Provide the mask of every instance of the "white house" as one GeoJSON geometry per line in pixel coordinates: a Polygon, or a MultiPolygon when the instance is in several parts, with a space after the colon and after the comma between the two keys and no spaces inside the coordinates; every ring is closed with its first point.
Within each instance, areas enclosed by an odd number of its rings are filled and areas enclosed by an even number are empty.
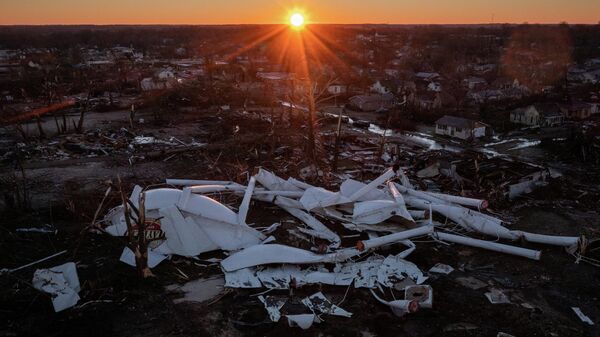
{"type": "Polygon", "coordinates": [[[463,85],[469,89],[473,89],[483,87],[487,84],[486,80],[482,78],[478,77],[470,77],[463,80],[463,85]]]}
{"type": "Polygon", "coordinates": [[[170,89],[174,87],[174,81],[170,80],[155,80],[154,78],[148,77],[149,78],[145,78],[140,81],[140,87],[142,91],[150,91],[159,90],[170,89]]]}
{"type": "Polygon", "coordinates": [[[562,124],[564,121],[564,116],[558,105],[549,103],[550,104],[536,104],[523,108],[514,109],[510,114],[510,121],[513,123],[531,126],[554,126],[562,124]]]}
{"type": "Polygon", "coordinates": [[[175,78],[175,74],[169,69],[165,69],[157,72],[155,75],[158,80],[164,81],[168,80],[173,79],[175,78]]]}
{"type": "Polygon", "coordinates": [[[389,89],[380,81],[378,79],[370,88],[371,92],[377,93],[380,94],[385,94],[390,93],[389,89]]]}
{"type": "Polygon", "coordinates": [[[338,95],[345,94],[347,91],[347,86],[343,84],[337,84],[335,83],[328,86],[327,91],[332,95],[338,95]]]}
{"type": "Polygon", "coordinates": [[[464,140],[468,140],[483,137],[486,133],[486,125],[483,123],[460,117],[446,115],[436,121],[436,134],[458,138],[464,140]]]}

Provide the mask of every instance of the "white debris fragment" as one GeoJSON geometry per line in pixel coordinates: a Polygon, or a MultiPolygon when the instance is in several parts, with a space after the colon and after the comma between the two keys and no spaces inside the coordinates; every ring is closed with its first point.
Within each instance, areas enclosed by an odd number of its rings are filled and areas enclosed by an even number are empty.
{"type": "Polygon", "coordinates": [[[331,206],[345,204],[349,204],[353,202],[349,198],[344,196],[339,193],[332,192],[320,187],[313,187],[306,190],[302,196],[299,201],[307,211],[311,211],[318,208],[325,208],[331,206]]]}
{"type": "Polygon", "coordinates": [[[419,305],[417,301],[411,300],[402,300],[386,301],[377,296],[375,292],[371,288],[371,294],[381,303],[388,306],[396,316],[401,317],[409,313],[413,313],[419,310],[419,305]]]}
{"type": "Polygon", "coordinates": [[[209,239],[201,227],[196,225],[192,218],[185,218],[176,206],[165,207],[158,210],[161,217],[161,227],[167,239],[165,243],[174,254],[185,256],[195,256],[201,253],[218,249],[218,245],[209,239]]]}
{"type": "MultiPolygon", "coordinates": [[[[355,193],[365,187],[367,184],[351,179],[346,179],[340,186],[340,194],[348,198],[349,198],[355,193]]],[[[388,195],[382,190],[378,189],[372,189],[365,194],[360,197],[356,201],[382,200],[390,199],[388,195]]]]}
{"type": "Polygon", "coordinates": [[[434,229],[433,226],[425,226],[412,229],[375,238],[363,241],[360,241],[358,246],[360,251],[372,249],[386,245],[403,241],[410,238],[432,234],[434,229]]]}
{"type": "Polygon", "coordinates": [[[412,285],[405,288],[405,299],[411,301],[417,301],[420,307],[427,308],[432,308],[433,304],[433,290],[431,286],[427,285],[412,285]]]}
{"type": "Polygon", "coordinates": [[[487,292],[484,294],[489,301],[493,304],[506,304],[511,303],[510,299],[508,297],[502,290],[494,288],[491,288],[489,292],[487,292]]]}
{"type": "Polygon", "coordinates": [[[39,269],[35,271],[32,282],[34,288],[52,295],[52,303],[56,313],[76,305],[80,298],[78,294],[80,290],[80,285],[75,263],[69,262],[62,265],[47,269],[39,269]]]}
{"type": "Polygon", "coordinates": [[[287,191],[301,191],[304,189],[297,187],[293,182],[297,180],[291,181],[287,181],[277,176],[271,172],[264,169],[260,168],[258,173],[255,175],[256,181],[266,188],[270,190],[287,191]]]}
{"type": "Polygon", "coordinates": [[[312,325],[316,318],[315,314],[301,314],[297,315],[286,315],[287,320],[288,318],[288,323],[290,327],[299,327],[304,330],[309,329],[312,325]]]}
{"type": "Polygon", "coordinates": [[[19,232],[29,232],[36,233],[53,234],[57,234],[58,230],[51,225],[50,224],[46,224],[41,227],[35,228],[18,228],[14,231],[19,232]]]}
{"type": "Polygon", "coordinates": [[[496,337],[514,337],[516,336],[506,333],[502,332],[498,332],[498,333],[496,337]]]}
{"type": "Polygon", "coordinates": [[[379,268],[377,274],[377,281],[382,285],[390,287],[397,281],[402,280],[408,277],[418,284],[422,283],[428,279],[419,269],[416,265],[397,256],[391,255],[386,257],[379,268]]]}
{"type": "Polygon", "coordinates": [[[437,264],[430,268],[429,271],[431,273],[450,274],[453,270],[454,272],[454,268],[448,265],[440,263],[437,263],[437,264]]]}
{"type": "Polygon", "coordinates": [[[353,218],[353,222],[359,224],[378,224],[396,215],[399,205],[395,202],[390,200],[373,200],[354,203],[353,218]]]}
{"type": "Polygon", "coordinates": [[[414,220],[410,212],[407,210],[405,202],[403,197],[396,187],[393,182],[388,182],[387,186],[390,192],[394,198],[397,208],[396,211],[397,215],[401,216],[407,220],[414,222],[414,220]]]}
{"type": "MultiPolygon", "coordinates": [[[[322,223],[317,219],[308,213],[298,209],[286,207],[281,207],[289,213],[300,220],[313,229],[309,235],[328,240],[332,242],[331,248],[338,248],[341,242],[341,238],[335,233],[328,228],[322,223]]],[[[301,228],[301,231],[305,232],[307,231],[303,231],[301,228]]]]}
{"type": "Polygon", "coordinates": [[[435,232],[431,237],[444,241],[452,242],[474,247],[482,248],[498,252],[515,255],[537,260],[541,259],[541,252],[534,250],[518,247],[503,244],[494,242],[470,238],[471,237],[462,236],[440,232],[435,232]]]}
{"type": "Polygon", "coordinates": [[[249,208],[250,203],[255,186],[256,182],[256,177],[251,177],[244,195],[243,199],[239,208],[238,219],[238,223],[242,226],[246,225],[246,219],[249,208]]]}
{"type": "Polygon", "coordinates": [[[255,271],[249,268],[245,268],[230,272],[225,272],[225,286],[232,288],[258,288],[262,287],[261,281],[259,279],[255,274],[255,271]]]}
{"type": "Polygon", "coordinates": [[[320,292],[319,292],[303,299],[302,302],[306,306],[317,315],[324,314],[346,317],[351,317],[352,313],[348,312],[345,310],[335,305],[320,292]]]}
{"type": "Polygon", "coordinates": [[[281,298],[273,296],[268,296],[264,297],[261,295],[257,297],[263,304],[269,315],[269,318],[274,322],[278,322],[281,316],[281,312],[280,311],[282,307],[283,307],[287,300],[285,298],[281,298]]]}
{"type": "Polygon", "coordinates": [[[270,289],[288,289],[293,282],[298,286],[303,284],[304,277],[305,277],[303,272],[299,266],[291,265],[284,265],[284,266],[259,270],[256,274],[263,286],[270,289]]]}
{"type": "Polygon", "coordinates": [[[572,309],[575,313],[580,319],[583,322],[589,325],[594,325],[594,322],[587,316],[583,313],[579,307],[572,307],[572,309]]]}
{"type": "Polygon", "coordinates": [[[281,223],[277,222],[275,223],[274,223],[270,226],[262,231],[263,234],[270,234],[274,232],[275,230],[281,226],[281,223]]]}

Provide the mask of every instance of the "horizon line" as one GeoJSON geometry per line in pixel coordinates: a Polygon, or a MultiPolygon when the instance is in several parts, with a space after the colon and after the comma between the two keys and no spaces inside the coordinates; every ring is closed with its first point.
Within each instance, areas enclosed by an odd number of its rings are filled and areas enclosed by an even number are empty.
{"type": "MultiPolygon", "coordinates": [[[[284,21],[283,23],[38,23],[40,24],[32,23],[2,24],[0,22],[0,27],[39,27],[62,26],[95,26],[99,27],[106,26],[206,26],[255,26],[278,25],[289,25],[284,21]]],[[[558,22],[496,22],[466,23],[377,23],[373,22],[355,23],[318,22],[310,22],[306,25],[345,25],[349,26],[374,25],[405,26],[459,26],[504,25],[559,25],[566,24],[570,26],[575,25],[600,25],[600,22],[588,23],[570,23],[566,21],[558,22]]]]}

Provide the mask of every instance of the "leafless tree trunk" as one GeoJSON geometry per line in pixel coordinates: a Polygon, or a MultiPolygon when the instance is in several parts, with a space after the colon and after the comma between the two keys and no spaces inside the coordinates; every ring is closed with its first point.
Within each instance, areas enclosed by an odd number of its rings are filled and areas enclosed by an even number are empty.
{"type": "Polygon", "coordinates": [[[15,126],[16,129],[22,137],[25,142],[27,142],[29,137],[28,136],[27,132],[25,132],[24,128],[23,130],[23,126],[19,123],[18,122],[15,126]]]}
{"type": "Polygon", "coordinates": [[[119,176],[119,190],[123,206],[124,216],[127,228],[128,238],[128,247],[134,252],[136,263],[136,267],[138,275],[142,280],[153,275],[148,266],[147,260],[148,256],[148,248],[145,236],[145,193],[140,194],[140,200],[137,211],[135,208],[134,209],[122,190],[122,184],[119,176]],[[137,213],[135,219],[137,227],[137,232],[135,229],[132,220],[131,212],[132,210],[137,213]]]}
{"type": "Polygon", "coordinates": [[[37,116],[36,121],[39,133],[39,138],[41,139],[46,138],[45,131],[44,133],[43,127],[41,123],[41,117],[39,116],[37,116]]]}

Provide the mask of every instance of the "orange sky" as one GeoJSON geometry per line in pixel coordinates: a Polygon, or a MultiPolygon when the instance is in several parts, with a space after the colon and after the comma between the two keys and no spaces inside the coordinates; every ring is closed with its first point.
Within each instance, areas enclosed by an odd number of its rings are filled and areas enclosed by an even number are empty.
{"type": "Polygon", "coordinates": [[[0,0],[0,24],[215,24],[280,23],[285,21],[291,8],[301,8],[306,12],[311,22],[330,23],[393,23],[404,24],[427,23],[487,23],[491,22],[532,23],[558,23],[564,21],[571,23],[598,23],[600,19],[600,0],[399,0],[315,0],[295,1],[239,0],[0,0]]]}

